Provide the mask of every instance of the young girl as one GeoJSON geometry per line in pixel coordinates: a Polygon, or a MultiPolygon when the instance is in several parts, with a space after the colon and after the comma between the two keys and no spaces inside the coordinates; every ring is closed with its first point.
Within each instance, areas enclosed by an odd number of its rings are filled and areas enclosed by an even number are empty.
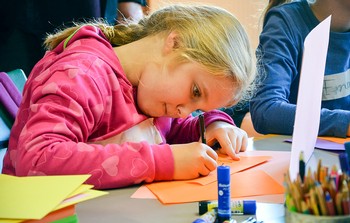
{"type": "Polygon", "coordinates": [[[350,0],[318,0],[308,1],[304,0],[276,6],[287,1],[283,0],[271,0],[266,13],[262,34],[261,32],[258,54],[263,70],[263,81],[256,93],[255,97],[250,101],[250,110],[255,129],[259,132],[265,134],[272,133],[289,135],[293,133],[293,129],[298,91],[304,40],[308,33],[322,21],[331,14],[331,28],[324,80],[319,135],[324,135],[340,137],[350,137],[350,0]]]}
{"type": "Polygon", "coordinates": [[[208,174],[216,168],[217,153],[208,146],[218,141],[222,147],[220,151],[238,161],[238,151],[244,151],[247,145],[247,137],[245,132],[234,126],[230,117],[214,109],[231,105],[237,102],[250,85],[255,75],[253,58],[246,32],[234,16],[222,9],[210,6],[180,6],[172,5],[157,11],[135,24],[110,26],[100,23],[87,24],[66,29],[48,37],[45,42],[49,50],[41,61],[33,69],[25,86],[23,100],[11,133],[8,150],[4,160],[3,173],[21,176],[34,175],[91,174],[87,182],[98,188],[116,188],[144,182],[190,179],[208,174]],[[206,136],[208,145],[199,142],[199,128],[198,117],[192,117],[191,113],[196,110],[205,111],[206,136]]]}

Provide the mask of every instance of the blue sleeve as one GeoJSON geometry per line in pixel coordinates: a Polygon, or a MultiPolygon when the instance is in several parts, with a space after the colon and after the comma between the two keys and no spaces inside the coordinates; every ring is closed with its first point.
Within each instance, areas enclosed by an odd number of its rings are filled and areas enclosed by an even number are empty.
{"type": "Polygon", "coordinates": [[[347,137],[347,131],[349,127],[350,119],[350,111],[346,110],[338,109],[330,110],[322,107],[321,112],[321,118],[319,131],[319,135],[325,135],[330,136],[343,137],[343,138],[347,137]]]}
{"type": "Polygon", "coordinates": [[[259,66],[260,84],[255,95],[250,102],[250,110],[254,127],[260,133],[267,134],[274,133],[292,135],[295,112],[295,95],[291,93],[290,89],[294,87],[293,82],[298,81],[301,56],[299,52],[302,52],[302,44],[299,43],[300,39],[298,39],[289,25],[289,21],[281,16],[277,13],[269,13],[263,30],[260,36],[260,42],[257,51],[257,58],[259,66]]]}

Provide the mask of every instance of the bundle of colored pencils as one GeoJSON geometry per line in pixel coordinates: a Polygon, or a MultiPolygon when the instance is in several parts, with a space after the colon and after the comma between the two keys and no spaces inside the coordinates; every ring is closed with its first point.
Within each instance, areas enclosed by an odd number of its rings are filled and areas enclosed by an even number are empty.
{"type": "MultiPolygon", "coordinates": [[[[338,170],[337,166],[334,165],[330,170],[327,166],[322,166],[322,161],[319,159],[317,170],[313,172],[309,168],[305,177],[304,174],[305,170],[301,169],[300,168],[305,168],[301,162],[298,176],[292,183],[290,179],[289,173],[285,174],[285,179],[286,197],[285,204],[288,210],[292,212],[297,212],[306,214],[327,216],[338,215],[350,215],[350,189],[348,163],[347,161],[347,167],[343,167],[342,161],[340,158],[342,170],[338,170]]],[[[344,154],[339,155],[343,156],[344,154]]]]}

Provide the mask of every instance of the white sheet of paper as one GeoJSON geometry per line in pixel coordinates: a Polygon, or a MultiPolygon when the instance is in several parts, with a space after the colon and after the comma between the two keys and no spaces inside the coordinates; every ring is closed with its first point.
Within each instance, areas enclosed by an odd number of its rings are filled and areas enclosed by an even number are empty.
{"type": "Polygon", "coordinates": [[[329,40],[331,16],[329,16],[311,31],[305,39],[301,70],[300,75],[300,79],[295,118],[292,145],[291,160],[289,169],[291,180],[295,180],[299,171],[299,160],[300,152],[304,150],[304,161],[307,162],[310,158],[314,150],[318,134],[320,120],[320,116],[322,93],[323,84],[326,60],[329,40]]]}

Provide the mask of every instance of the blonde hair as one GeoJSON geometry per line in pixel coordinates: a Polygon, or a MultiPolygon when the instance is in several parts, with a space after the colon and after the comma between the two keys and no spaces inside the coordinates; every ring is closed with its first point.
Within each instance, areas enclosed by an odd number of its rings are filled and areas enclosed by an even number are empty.
{"type": "Polygon", "coordinates": [[[291,2],[293,0],[269,0],[268,4],[265,9],[264,13],[263,14],[265,18],[267,13],[271,8],[278,6],[279,5],[280,5],[291,2]]]}
{"type": "Polygon", "coordinates": [[[236,93],[233,97],[231,103],[236,102],[253,88],[252,83],[255,77],[255,60],[247,34],[243,27],[234,15],[223,9],[214,6],[198,5],[170,5],[154,12],[145,17],[136,24],[119,24],[114,26],[110,26],[100,21],[82,24],[77,24],[73,27],[60,31],[53,35],[49,35],[44,43],[47,49],[53,49],[62,41],[68,37],[82,25],[88,24],[98,26],[102,31],[113,46],[121,46],[148,36],[159,34],[168,34],[174,30],[178,35],[176,50],[180,51],[178,61],[194,61],[202,65],[211,73],[215,75],[223,75],[231,78],[237,89],[236,93]]]}

